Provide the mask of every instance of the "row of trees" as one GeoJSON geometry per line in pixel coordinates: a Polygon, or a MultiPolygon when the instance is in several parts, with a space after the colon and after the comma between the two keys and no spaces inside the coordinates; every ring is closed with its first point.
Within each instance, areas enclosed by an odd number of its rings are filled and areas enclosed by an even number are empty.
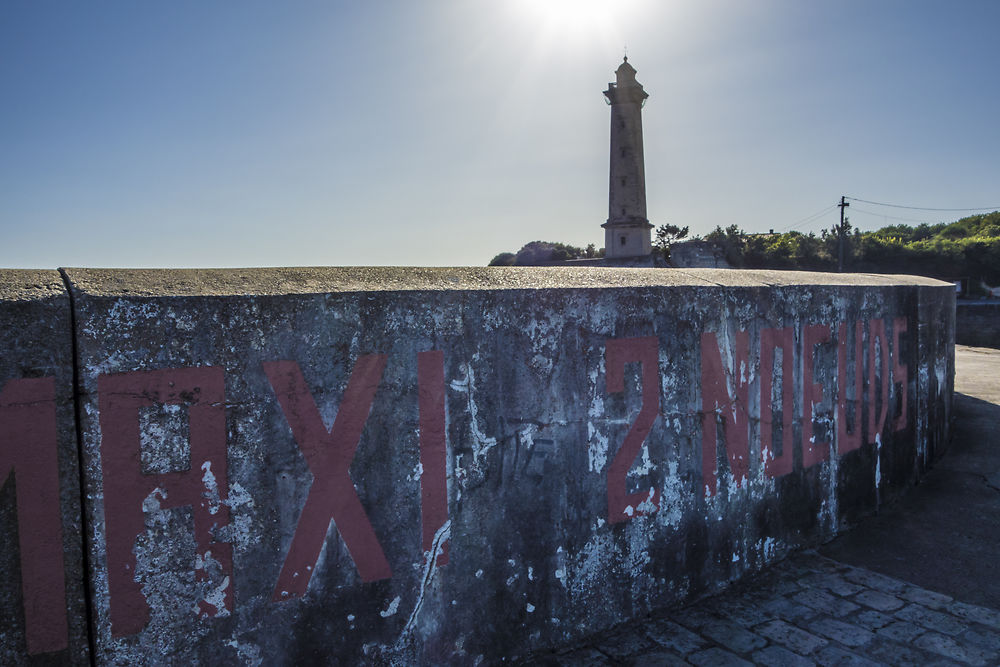
{"type": "MultiPolygon", "coordinates": [[[[967,217],[951,223],[887,226],[872,232],[861,232],[846,222],[844,270],[855,272],[912,274],[944,279],[970,278],[973,290],[981,281],[991,285],[1000,285],[1000,211],[967,217]]],[[[836,271],[838,266],[838,230],[835,226],[818,234],[793,231],[775,234],[748,233],[735,224],[723,228],[719,226],[699,240],[710,242],[720,249],[728,263],[735,268],[786,269],[836,271]]],[[[604,250],[591,244],[584,248],[553,242],[534,241],[525,245],[516,253],[499,253],[489,265],[538,265],[573,259],[603,257],[604,250]]],[[[670,261],[670,246],[688,235],[688,228],[662,224],[656,231],[655,249],[670,261]]]]}
{"type": "MultiPolygon", "coordinates": [[[[945,279],[971,278],[974,282],[983,281],[991,285],[1000,284],[1000,211],[967,217],[951,223],[887,226],[870,233],[851,228],[848,220],[845,242],[845,271],[912,274],[945,279]]],[[[838,262],[838,235],[836,226],[817,235],[813,233],[788,232],[780,234],[748,234],[735,225],[724,228],[718,227],[703,238],[721,249],[732,267],[836,271],[838,262]]]]}
{"type": "MultiPolygon", "coordinates": [[[[604,257],[605,248],[598,249],[593,243],[583,248],[557,242],[533,241],[524,245],[517,253],[503,252],[496,255],[490,262],[489,266],[537,266],[575,259],[588,259],[604,257]]],[[[656,239],[653,244],[655,249],[669,261],[669,248],[671,244],[687,236],[689,229],[667,224],[660,226],[656,232],[656,239]]]]}
{"type": "Polygon", "coordinates": [[[539,266],[574,259],[583,259],[604,257],[604,248],[597,249],[593,243],[583,248],[557,242],[533,241],[524,245],[517,253],[501,252],[490,261],[489,266],[539,266]]]}

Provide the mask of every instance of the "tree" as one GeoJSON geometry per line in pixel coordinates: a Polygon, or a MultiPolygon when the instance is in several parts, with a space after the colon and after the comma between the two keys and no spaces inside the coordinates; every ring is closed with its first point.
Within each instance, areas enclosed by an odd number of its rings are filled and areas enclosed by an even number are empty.
{"type": "Polygon", "coordinates": [[[503,252],[498,254],[489,262],[489,266],[510,266],[514,265],[516,256],[514,253],[508,252],[503,252]]]}
{"type": "Polygon", "coordinates": [[[713,244],[722,251],[727,262],[732,268],[741,268],[745,266],[744,256],[746,249],[745,234],[737,224],[732,224],[724,230],[719,226],[705,236],[704,240],[713,244]]]}
{"type": "Polygon", "coordinates": [[[601,256],[601,251],[593,249],[593,244],[587,250],[567,244],[557,242],[533,241],[524,245],[517,253],[501,252],[490,261],[489,266],[538,266],[559,263],[567,260],[595,256],[601,256]]]}
{"type": "Polygon", "coordinates": [[[660,252],[665,260],[670,263],[670,248],[671,244],[686,237],[689,232],[689,225],[681,228],[679,226],[670,224],[665,224],[658,227],[656,231],[656,239],[653,244],[656,249],[660,252]]]}
{"type": "MultiPolygon", "coordinates": [[[[889,225],[873,232],[860,230],[844,219],[844,265],[848,271],[911,274],[946,279],[968,277],[974,286],[981,280],[991,285],[1000,284],[1000,211],[974,215],[951,223],[919,224],[915,227],[904,224],[889,225]]],[[[747,233],[735,223],[723,229],[720,225],[702,238],[722,251],[728,264],[734,268],[785,269],[833,271],[837,268],[840,225],[821,230],[820,236],[793,231],[782,233],[747,233]]],[[[534,241],[525,245],[516,253],[499,253],[489,265],[546,265],[577,258],[604,257],[604,249],[591,245],[581,248],[561,243],[534,241]]],[[[655,248],[669,263],[671,244],[688,236],[689,228],[666,224],[656,230],[655,248]]]]}

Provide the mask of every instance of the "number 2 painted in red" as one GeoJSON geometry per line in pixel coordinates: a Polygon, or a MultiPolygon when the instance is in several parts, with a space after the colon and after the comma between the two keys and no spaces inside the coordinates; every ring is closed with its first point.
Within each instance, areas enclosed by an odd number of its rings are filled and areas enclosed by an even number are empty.
{"type": "Polygon", "coordinates": [[[650,503],[658,510],[661,493],[654,487],[647,493],[628,493],[626,475],[640,452],[642,444],[648,436],[660,409],[658,382],[658,339],[654,336],[633,338],[609,339],[606,344],[606,381],[608,393],[624,392],[624,371],[626,363],[637,362],[641,363],[642,406],[618,453],[609,466],[607,481],[609,523],[618,523],[649,512],[638,509],[641,504],[650,503]]]}

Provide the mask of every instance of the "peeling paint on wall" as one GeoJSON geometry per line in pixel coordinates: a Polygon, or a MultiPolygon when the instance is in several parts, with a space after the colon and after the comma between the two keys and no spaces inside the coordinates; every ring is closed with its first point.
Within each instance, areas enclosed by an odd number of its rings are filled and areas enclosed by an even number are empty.
{"type": "Polygon", "coordinates": [[[931,332],[927,318],[940,319],[935,287],[808,285],[722,287],[705,281],[674,287],[515,290],[365,291],[229,296],[107,297],[77,290],[85,494],[98,662],[137,662],[152,654],[173,662],[207,660],[297,664],[333,654],[345,662],[472,664],[564,641],[717,588],[798,548],[825,540],[913,480],[942,439],[950,387],[949,333],[931,332]]]}

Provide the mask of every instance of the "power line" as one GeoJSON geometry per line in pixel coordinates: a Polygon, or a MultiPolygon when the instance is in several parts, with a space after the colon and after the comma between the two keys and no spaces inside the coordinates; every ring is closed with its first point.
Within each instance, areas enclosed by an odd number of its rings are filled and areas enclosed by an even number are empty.
{"type": "Polygon", "coordinates": [[[817,212],[790,224],[781,230],[785,231],[802,226],[819,218],[831,211],[839,205],[837,204],[832,204],[817,212]]]}
{"type": "Polygon", "coordinates": [[[840,208],[840,223],[837,230],[838,234],[838,272],[843,272],[844,266],[845,242],[846,229],[845,228],[845,209],[851,205],[846,202],[846,196],[842,196],[839,203],[836,206],[840,208]]]}
{"type": "MultiPolygon", "coordinates": [[[[854,211],[870,215],[876,217],[906,222],[910,222],[932,224],[936,224],[927,220],[923,220],[889,215],[860,208],[853,206],[854,211]]],[[[864,201],[855,199],[855,201],[864,201]]],[[[933,210],[932,208],[927,210],[933,210]]]]}
{"type": "Polygon", "coordinates": [[[846,197],[846,199],[859,202],[888,207],[915,210],[931,211],[950,212],[963,212],[986,211],[1000,210],[1000,206],[996,206],[977,208],[935,208],[908,206],[884,203],[861,199],[854,197],[846,197]]]}

